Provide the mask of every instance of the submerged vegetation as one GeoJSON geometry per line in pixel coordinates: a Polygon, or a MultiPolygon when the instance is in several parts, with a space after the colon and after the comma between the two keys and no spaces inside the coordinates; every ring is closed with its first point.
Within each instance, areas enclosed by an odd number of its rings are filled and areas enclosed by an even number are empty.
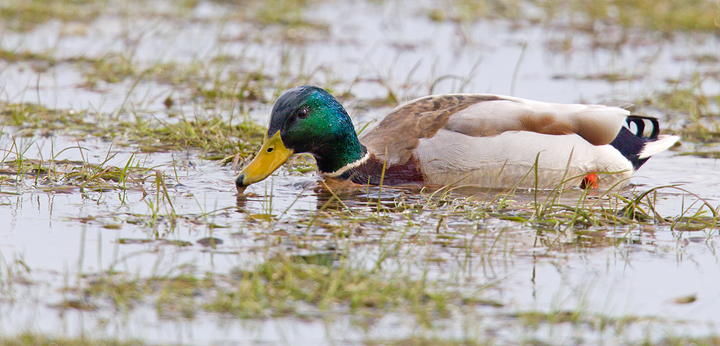
{"type": "Polygon", "coordinates": [[[243,318],[254,319],[287,316],[311,317],[320,314],[343,315],[349,313],[380,317],[390,311],[400,311],[413,314],[425,324],[430,324],[434,319],[448,314],[448,305],[485,303],[474,298],[463,298],[461,294],[444,291],[437,283],[413,279],[395,272],[391,275],[375,270],[371,271],[343,260],[335,266],[332,261],[322,264],[308,263],[307,256],[283,256],[270,258],[252,268],[244,269],[238,268],[227,274],[208,273],[199,279],[192,272],[170,277],[134,278],[118,274],[95,277],[80,288],[66,288],[66,299],[58,306],[67,309],[94,310],[103,305],[99,300],[109,300],[116,309],[123,311],[147,300],[153,301],[158,315],[163,318],[179,318],[192,319],[200,310],[243,318]]]}
{"type": "Polygon", "coordinates": [[[54,337],[26,332],[16,337],[9,338],[7,337],[0,337],[0,345],[5,346],[50,346],[54,345],[71,346],[120,346],[141,345],[145,344],[140,340],[133,340],[121,341],[109,339],[77,338],[54,337]]]}
{"type": "Polygon", "coordinates": [[[136,144],[139,152],[182,150],[193,148],[200,150],[209,157],[225,158],[239,154],[246,158],[259,144],[263,135],[263,128],[245,119],[225,121],[221,118],[209,115],[197,115],[191,118],[180,117],[172,120],[163,120],[151,117],[145,118],[139,114],[127,114],[132,120],[124,120],[86,111],[60,110],[51,110],[39,105],[29,104],[14,104],[0,103],[0,124],[12,126],[18,130],[14,136],[20,134],[33,136],[37,130],[41,136],[70,136],[80,140],[90,136],[108,140],[123,139],[122,145],[136,144]]]}
{"type": "Polygon", "coordinates": [[[5,0],[0,5],[0,15],[3,19],[4,24],[15,30],[26,31],[30,30],[39,25],[51,20],[60,20],[66,22],[90,22],[98,17],[107,4],[107,0],[60,0],[56,1],[34,0],[5,0]]]}
{"type": "Polygon", "coordinates": [[[516,0],[486,1],[458,0],[449,0],[429,11],[430,18],[437,21],[448,20],[461,22],[474,21],[484,18],[499,18],[513,20],[527,20],[548,23],[552,25],[560,23],[576,30],[595,32],[604,31],[603,27],[616,26],[657,31],[666,34],[691,31],[718,32],[720,28],[720,8],[715,2],[706,0],[653,0],[649,1],[627,0],[611,0],[595,1],[573,0],[566,1],[556,0],[545,0],[534,2],[523,2],[516,0]]]}

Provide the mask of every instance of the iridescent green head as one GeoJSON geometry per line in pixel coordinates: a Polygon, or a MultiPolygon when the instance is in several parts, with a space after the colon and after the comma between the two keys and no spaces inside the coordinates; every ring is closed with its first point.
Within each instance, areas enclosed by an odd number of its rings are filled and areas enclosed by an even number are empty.
{"type": "Polygon", "coordinates": [[[319,170],[324,173],[331,173],[362,158],[367,151],[358,141],[352,122],[346,111],[333,96],[323,89],[313,86],[299,86],[285,92],[277,100],[272,109],[270,125],[262,148],[251,164],[244,168],[236,180],[236,185],[240,188],[265,179],[294,153],[311,153],[316,159],[319,170]]]}

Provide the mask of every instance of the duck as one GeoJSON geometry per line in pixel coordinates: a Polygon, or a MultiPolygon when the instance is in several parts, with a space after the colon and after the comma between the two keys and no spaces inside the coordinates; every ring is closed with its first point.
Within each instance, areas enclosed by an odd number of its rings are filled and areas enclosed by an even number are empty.
{"type": "Polygon", "coordinates": [[[549,103],[493,94],[446,94],[426,96],[399,105],[372,129],[359,138],[348,113],[330,93],[320,87],[305,85],[286,90],[276,101],[271,111],[269,126],[258,154],[236,177],[236,187],[240,193],[250,185],[264,180],[296,153],[310,153],[315,159],[319,173],[326,179],[345,181],[362,185],[430,185],[439,186],[464,185],[497,189],[517,188],[550,189],[570,187],[608,189],[626,187],[631,176],[652,156],[670,148],[680,139],[675,135],[661,135],[657,118],[631,114],[624,108],[599,105],[549,103]]]}

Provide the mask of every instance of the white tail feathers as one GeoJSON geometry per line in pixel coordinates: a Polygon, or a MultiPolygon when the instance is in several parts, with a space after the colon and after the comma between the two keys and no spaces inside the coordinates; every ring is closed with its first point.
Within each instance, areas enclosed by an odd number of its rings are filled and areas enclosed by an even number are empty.
{"type": "Polygon", "coordinates": [[[669,135],[660,135],[656,141],[650,141],[646,142],[642,150],[639,154],[639,159],[643,159],[648,158],[652,156],[668,149],[674,145],[681,137],[669,135]]]}

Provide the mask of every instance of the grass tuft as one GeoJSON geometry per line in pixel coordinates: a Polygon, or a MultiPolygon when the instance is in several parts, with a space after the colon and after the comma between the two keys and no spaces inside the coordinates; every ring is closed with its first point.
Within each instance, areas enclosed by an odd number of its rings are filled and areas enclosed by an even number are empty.
{"type": "Polygon", "coordinates": [[[0,346],[79,346],[120,346],[145,345],[143,341],[133,339],[129,340],[121,341],[114,339],[99,339],[80,337],[76,338],[64,337],[57,337],[40,334],[26,332],[14,337],[0,337],[0,346]]]}

